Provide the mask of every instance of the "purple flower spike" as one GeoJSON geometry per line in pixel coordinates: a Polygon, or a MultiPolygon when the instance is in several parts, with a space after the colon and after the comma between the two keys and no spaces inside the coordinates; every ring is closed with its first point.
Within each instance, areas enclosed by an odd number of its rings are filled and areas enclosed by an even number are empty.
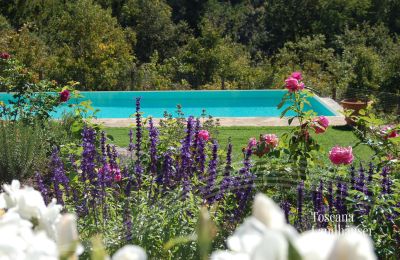
{"type": "Polygon", "coordinates": [[[59,152],[57,147],[53,147],[53,151],[51,156],[50,167],[52,171],[52,177],[51,179],[53,184],[56,197],[57,201],[64,206],[63,193],[60,186],[62,185],[68,197],[69,195],[69,180],[65,174],[65,172],[64,165],[59,156],[59,152]]]}
{"type": "Polygon", "coordinates": [[[213,194],[214,188],[215,183],[217,175],[218,155],[218,144],[216,140],[214,140],[213,145],[212,151],[212,155],[211,159],[209,163],[208,172],[207,185],[205,189],[205,193],[204,195],[210,205],[214,200],[214,196],[210,196],[213,194]]]}
{"type": "Polygon", "coordinates": [[[42,195],[44,200],[46,204],[46,206],[49,202],[48,191],[43,181],[42,175],[38,172],[37,171],[35,175],[36,181],[36,182],[38,189],[42,195]]]}
{"type": "Polygon", "coordinates": [[[149,123],[149,127],[150,147],[150,172],[154,175],[152,176],[156,176],[157,172],[157,161],[158,163],[157,147],[158,137],[159,133],[156,127],[154,126],[152,117],[151,119],[150,117],[149,123]]]}

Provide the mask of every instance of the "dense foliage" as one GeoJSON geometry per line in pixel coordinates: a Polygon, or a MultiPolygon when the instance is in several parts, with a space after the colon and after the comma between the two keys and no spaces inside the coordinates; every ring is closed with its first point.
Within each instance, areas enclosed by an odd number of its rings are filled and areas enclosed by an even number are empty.
{"type": "Polygon", "coordinates": [[[228,1],[209,0],[205,1],[163,0],[86,0],[63,1],[46,0],[42,1],[6,1],[0,8],[0,52],[8,52],[17,57],[42,79],[54,79],[63,84],[71,80],[82,82],[81,89],[94,90],[221,88],[266,88],[277,87],[285,76],[291,71],[300,69],[307,77],[306,85],[334,98],[373,95],[385,102],[385,109],[396,109],[396,97],[387,93],[399,94],[398,76],[400,45],[398,39],[400,1],[377,1],[373,0],[353,1],[269,1],[232,0],[228,1]]]}

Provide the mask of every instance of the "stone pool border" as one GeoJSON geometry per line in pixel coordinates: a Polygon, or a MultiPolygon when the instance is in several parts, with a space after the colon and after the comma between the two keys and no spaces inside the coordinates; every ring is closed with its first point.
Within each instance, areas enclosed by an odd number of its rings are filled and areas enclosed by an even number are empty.
{"type": "MultiPolygon", "coordinates": [[[[221,126],[288,126],[288,122],[287,118],[267,117],[216,117],[214,118],[219,119],[221,126]]],[[[336,113],[336,116],[327,116],[330,122],[330,125],[340,126],[346,124],[345,118],[342,114],[343,108],[335,101],[330,98],[323,98],[319,97],[319,100],[324,103],[325,106],[336,113]]],[[[107,127],[127,127],[134,126],[134,118],[101,118],[99,119],[94,119],[91,121],[95,123],[99,123],[107,127]]],[[[159,120],[159,119],[155,118],[154,120],[157,125],[159,120]]],[[[298,124],[298,122],[293,122],[292,126],[298,124]]]]}

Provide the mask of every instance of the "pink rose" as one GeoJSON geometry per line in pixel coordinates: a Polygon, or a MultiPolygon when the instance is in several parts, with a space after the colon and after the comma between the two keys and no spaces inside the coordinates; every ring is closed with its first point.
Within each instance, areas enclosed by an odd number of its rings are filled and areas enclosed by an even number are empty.
{"type": "Polygon", "coordinates": [[[343,164],[348,165],[346,164],[350,164],[353,162],[354,158],[352,151],[352,147],[350,146],[346,148],[347,147],[344,147],[334,146],[329,153],[329,158],[333,164],[338,165],[343,164]]]}
{"type": "Polygon", "coordinates": [[[267,134],[263,136],[264,141],[270,146],[272,147],[276,147],[278,145],[279,141],[278,137],[274,134],[267,134]]]}
{"type": "Polygon", "coordinates": [[[210,137],[209,132],[206,130],[200,130],[198,134],[199,139],[206,141],[208,141],[210,137]]]}
{"type": "Polygon", "coordinates": [[[292,77],[298,80],[299,81],[303,80],[302,79],[302,75],[301,72],[294,72],[291,74],[291,78],[292,77]]]}
{"type": "Polygon", "coordinates": [[[257,145],[257,141],[256,138],[253,137],[249,139],[248,145],[248,149],[250,149],[256,146],[257,145]]]}
{"type": "Polygon", "coordinates": [[[327,117],[323,116],[319,116],[319,117],[314,119],[313,122],[312,127],[315,131],[317,134],[325,132],[329,125],[329,121],[327,117]]]}
{"type": "Polygon", "coordinates": [[[64,89],[66,90],[61,91],[59,95],[60,95],[60,102],[65,102],[69,100],[70,96],[70,91],[68,89],[64,89]]]}
{"type": "Polygon", "coordinates": [[[299,80],[291,76],[285,80],[286,86],[285,86],[289,91],[290,92],[294,92],[305,89],[304,88],[304,83],[297,81],[299,80]]]}
{"type": "Polygon", "coordinates": [[[5,52],[4,52],[0,54],[0,58],[3,59],[10,59],[11,57],[11,55],[9,53],[5,52]]]}

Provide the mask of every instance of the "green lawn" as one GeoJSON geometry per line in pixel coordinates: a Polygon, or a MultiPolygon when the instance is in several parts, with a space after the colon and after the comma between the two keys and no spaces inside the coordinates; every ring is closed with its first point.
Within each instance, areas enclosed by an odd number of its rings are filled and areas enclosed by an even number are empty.
{"type": "MultiPolygon", "coordinates": [[[[274,133],[279,136],[290,128],[288,127],[219,127],[220,130],[218,140],[221,146],[226,146],[229,137],[231,138],[234,151],[234,158],[237,159],[241,156],[241,148],[246,145],[249,138],[254,137],[258,138],[259,134],[274,133]]],[[[324,149],[326,154],[334,145],[349,146],[354,146],[359,140],[348,127],[330,127],[325,134],[316,135],[316,138],[324,149]]],[[[107,134],[112,135],[114,139],[113,143],[121,147],[127,147],[129,140],[128,133],[130,128],[124,128],[116,127],[114,128],[106,128],[105,130],[107,134]]],[[[373,155],[373,151],[366,145],[359,145],[354,149],[354,153],[357,160],[366,161],[373,155]]]]}

